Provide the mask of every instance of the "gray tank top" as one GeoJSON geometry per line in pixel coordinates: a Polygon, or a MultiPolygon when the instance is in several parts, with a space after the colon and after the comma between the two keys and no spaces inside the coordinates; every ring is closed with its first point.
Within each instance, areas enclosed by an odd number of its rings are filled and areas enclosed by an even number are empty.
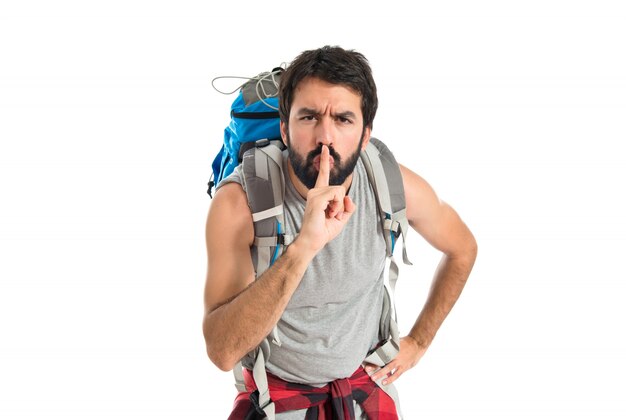
{"type": "MultiPolygon", "coordinates": [[[[266,366],[268,371],[286,381],[321,386],[336,379],[348,377],[357,369],[371,349],[380,341],[379,324],[383,305],[385,256],[385,244],[377,210],[376,198],[360,159],[355,169],[349,195],[357,207],[356,212],[340,234],[323,249],[312,261],[277,325],[281,347],[271,343],[271,354],[266,366]]],[[[285,234],[297,236],[302,222],[306,202],[298,193],[286,174],[285,213],[285,234]]],[[[241,166],[219,185],[231,182],[242,184],[241,166]]],[[[286,151],[284,157],[284,168],[288,168],[286,151]]]]}

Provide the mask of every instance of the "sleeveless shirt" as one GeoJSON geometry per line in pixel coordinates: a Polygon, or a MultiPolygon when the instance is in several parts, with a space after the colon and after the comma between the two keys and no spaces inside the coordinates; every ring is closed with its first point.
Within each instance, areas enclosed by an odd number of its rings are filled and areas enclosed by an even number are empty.
{"type": "MultiPolygon", "coordinates": [[[[270,342],[271,348],[270,358],[266,365],[268,371],[286,381],[321,386],[336,379],[349,377],[363,361],[369,352],[383,337],[379,336],[379,326],[383,304],[385,257],[386,248],[378,213],[375,194],[371,186],[364,166],[359,158],[348,194],[356,206],[356,210],[340,234],[325,246],[311,262],[279,321],[277,327],[281,346],[270,342]]],[[[283,166],[285,174],[285,233],[294,237],[298,234],[303,218],[306,201],[299,195],[291,181],[287,171],[288,160],[287,151],[283,151],[283,166]]],[[[231,182],[240,183],[245,190],[240,166],[218,186],[231,182]]]]}

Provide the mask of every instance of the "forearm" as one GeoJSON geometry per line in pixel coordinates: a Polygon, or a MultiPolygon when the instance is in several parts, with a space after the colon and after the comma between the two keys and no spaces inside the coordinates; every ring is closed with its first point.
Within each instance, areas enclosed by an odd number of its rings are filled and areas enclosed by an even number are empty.
{"type": "Polygon", "coordinates": [[[222,370],[229,370],[247,353],[253,349],[267,336],[278,321],[300,281],[309,262],[308,258],[298,251],[296,242],[288,247],[286,251],[275,263],[247,288],[230,300],[214,308],[210,308],[204,319],[203,328],[208,354],[212,361],[222,370]]]}
{"type": "Polygon", "coordinates": [[[430,292],[425,304],[409,335],[414,339],[420,347],[426,348],[430,345],[441,325],[455,304],[463,289],[473,266],[476,256],[476,250],[475,245],[461,256],[455,257],[444,255],[436,271],[430,292]]]}

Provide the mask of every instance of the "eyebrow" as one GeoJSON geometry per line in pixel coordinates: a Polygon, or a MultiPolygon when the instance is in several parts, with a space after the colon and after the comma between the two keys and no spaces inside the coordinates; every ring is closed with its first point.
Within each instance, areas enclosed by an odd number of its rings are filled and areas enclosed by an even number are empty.
{"type": "MultiPolygon", "coordinates": [[[[314,109],[306,107],[304,107],[297,110],[296,115],[300,116],[303,115],[318,115],[321,113],[320,112],[314,109]]],[[[346,118],[356,119],[356,115],[354,112],[350,111],[343,111],[345,112],[340,112],[335,114],[331,114],[333,117],[346,118]]]]}

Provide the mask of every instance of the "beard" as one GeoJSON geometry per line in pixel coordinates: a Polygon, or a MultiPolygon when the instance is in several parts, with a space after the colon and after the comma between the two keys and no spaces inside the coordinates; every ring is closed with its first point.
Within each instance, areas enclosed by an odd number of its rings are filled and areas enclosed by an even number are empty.
{"type": "MultiPolygon", "coordinates": [[[[316,157],[321,155],[322,145],[318,145],[318,147],[304,156],[300,155],[290,147],[288,149],[288,156],[295,174],[302,183],[309,189],[313,189],[316,183],[319,171],[315,167],[313,162],[316,157]]],[[[359,158],[364,136],[362,135],[357,148],[347,159],[342,159],[332,146],[328,146],[330,155],[334,160],[334,164],[330,171],[329,181],[329,185],[340,185],[344,183],[348,176],[352,174],[359,158]]],[[[287,142],[290,146],[291,140],[287,134],[287,142]]]]}

